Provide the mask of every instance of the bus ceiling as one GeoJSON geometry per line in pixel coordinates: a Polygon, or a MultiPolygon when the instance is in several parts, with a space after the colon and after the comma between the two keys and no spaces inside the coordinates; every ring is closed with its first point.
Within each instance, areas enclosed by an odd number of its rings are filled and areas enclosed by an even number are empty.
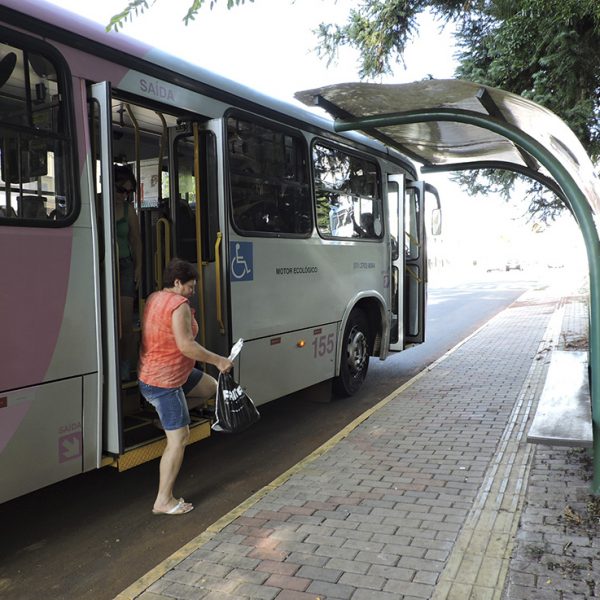
{"type": "Polygon", "coordinates": [[[406,84],[343,83],[295,93],[295,98],[312,107],[319,106],[331,113],[336,131],[360,130],[405,154],[423,165],[424,172],[490,168],[500,168],[512,170],[542,182],[559,195],[573,214],[581,230],[585,242],[589,266],[590,294],[589,363],[591,371],[591,395],[594,438],[593,493],[600,495],[600,377],[597,373],[600,369],[600,189],[591,161],[576,136],[559,117],[547,109],[529,100],[505,91],[462,80],[437,80],[433,79],[406,84]]]}

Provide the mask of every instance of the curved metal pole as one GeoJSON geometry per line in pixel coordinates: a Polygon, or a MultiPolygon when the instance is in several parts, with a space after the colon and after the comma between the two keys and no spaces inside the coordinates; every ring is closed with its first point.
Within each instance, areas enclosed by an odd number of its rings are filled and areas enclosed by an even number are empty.
{"type": "Polygon", "coordinates": [[[514,163],[502,161],[474,161],[462,163],[430,166],[426,166],[421,167],[421,173],[435,173],[451,171],[494,169],[507,170],[525,176],[538,182],[546,187],[556,195],[560,200],[566,204],[568,209],[571,210],[563,192],[554,180],[528,168],[514,163]]]}
{"type": "Polygon", "coordinates": [[[600,372],[596,373],[596,369],[600,370],[600,290],[600,242],[590,207],[584,194],[562,163],[539,142],[516,127],[506,122],[478,113],[457,109],[436,108],[431,110],[424,110],[368,117],[351,121],[347,120],[336,120],[333,127],[337,131],[362,130],[367,132],[372,128],[436,121],[456,122],[474,125],[494,132],[510,140],[533,156],[546,168],[561,187],[581,229],[587,250],[590,284],[590,325],[589,358],[592,372],[591,390],[593,440],[593,479],[591,489],[593,495],[600,495],[600,372]]]}

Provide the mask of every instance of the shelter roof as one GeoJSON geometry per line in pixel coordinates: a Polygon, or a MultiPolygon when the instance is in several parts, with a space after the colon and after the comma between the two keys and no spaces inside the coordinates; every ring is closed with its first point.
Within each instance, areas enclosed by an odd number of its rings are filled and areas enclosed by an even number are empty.
{"type": "Polygon", "coordinates": [[[296,98],[309,106],[321,106],[336,119],[339,130],[360,129],[424,165],[424,170],[458,170],[470,168],[507,168],[528,175],[546,184],[564,197],[561,186],[545,167],[521,146],[492,128],[495,122],[522,132],[540,144],[555,157],[569,173],[585,196],[595,215],[600,214],[600,195],[593,165],[576,136],[560,118],[545,108],[529,100],[505,91],[462,80],[437,80],[433,79],[405,84],[342,83],[296,93],[296,98]],[[474,123],[472,116],[485,118],[491,129],[474,123]]]}

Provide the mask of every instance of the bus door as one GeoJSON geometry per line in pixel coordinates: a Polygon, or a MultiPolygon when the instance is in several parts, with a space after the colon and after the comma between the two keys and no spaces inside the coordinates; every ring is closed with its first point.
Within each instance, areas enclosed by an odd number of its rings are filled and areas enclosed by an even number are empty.
{"type": "Polygon", "coordinates": [[[100,263],[101,291],[100,290],[102,347],[103,413],[103,447],[105,453],[120,454],[123,448],[121,421],[120,385],[118,367],[118,322],[117,281],[115,275],[117,258],[113,242],[114,238],[112,151],[112,116],[110,83],[103,82],[92,85],[89,93],[90,127],[92,143],[92,158],[99,225],[98,243],[100,263]]]}
{"type": "Polygon", "coordinates": [[[437,202],[437,208],[436,215],[439,210],[439,196],[436,189],[431,185],[421,181],[415,181],[408,184],[406,188],[404,210],[404,307],[403,311],[404,325],[404,347],[424,342],[425,333],[425,320],[427,297],[427,253],[425,219],[425,199],[426,193],[432,194],[437,202]]]}
{"type": "Polygon", "coordinates": [[[403,200],[404,176],[400,174],[388,175],[388,225],[390,249],[390,304],[391,320],[389,346],[390,350],[397,351],[404,349],[403,338],[403,332],[404,322],[402,317],[403,297],[401,293],[401,275],[404,269],[404,257],[400,252],[400,243],[403,237],[404,204],[403,200]]]}
{"type": "MultiPolygon", "coordinates": [[[[103,449],[106,454],[121,456],[124,452],[163,437],[163,432],[152,426],[155,415],[152,409],[139,395],[136,372],[144,302],[149,294],[162,287],[162,272],[173,252],[172,221],[169,198],[169,129],[177,124],[176,117],[120,98],[113,94],[109,82],[91,85],[89,90],[92,158],[97,205],[101,287],[99,293],[102,308],[103,398],[104,438],[103,449]],[[135,194],[126,203],[126,214],[137,219],[141,240],[141,279],[134,299],[122,296],[119,284],[120,264],[116,240],[113,169],[116,164],[131,168],[137,183],[135,194]]],[[[144,456],[153,457],[147,453],[138,458],[128,455],[129,466],[143,462],[144,456]]]]}
{"type": "Polygon", "coordinates": [[[198,338],[199,343],[211,350],[223,354],[228,354],[226,333],[222,262],[222,233],[220,229],[217,175],[217,149],[216,132],[220,131],[221,121],[194,122],[180,122],[170,133],[172,151],[170,171],[173,175],[171,211],[173,226],[173,241],[172,248],[174,255],[195,265],[198,270],[199,278],[195,297],[191,299],[200,328],[198,338]]]}

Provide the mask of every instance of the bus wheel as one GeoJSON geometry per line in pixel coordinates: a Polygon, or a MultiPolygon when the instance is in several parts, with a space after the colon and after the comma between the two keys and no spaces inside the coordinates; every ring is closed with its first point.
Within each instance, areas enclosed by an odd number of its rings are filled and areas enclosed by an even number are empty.
{"type": "Polygon", "coordinates": [[[368,326],[367,319],[363,311],[355,308],[351,313],[347,322],[342,340],[342,350],[339,375],[333,380],[333,392],[339,396],[350,396],[356,393],[362,384],[366,376],[369,362],[368,326]]]}

